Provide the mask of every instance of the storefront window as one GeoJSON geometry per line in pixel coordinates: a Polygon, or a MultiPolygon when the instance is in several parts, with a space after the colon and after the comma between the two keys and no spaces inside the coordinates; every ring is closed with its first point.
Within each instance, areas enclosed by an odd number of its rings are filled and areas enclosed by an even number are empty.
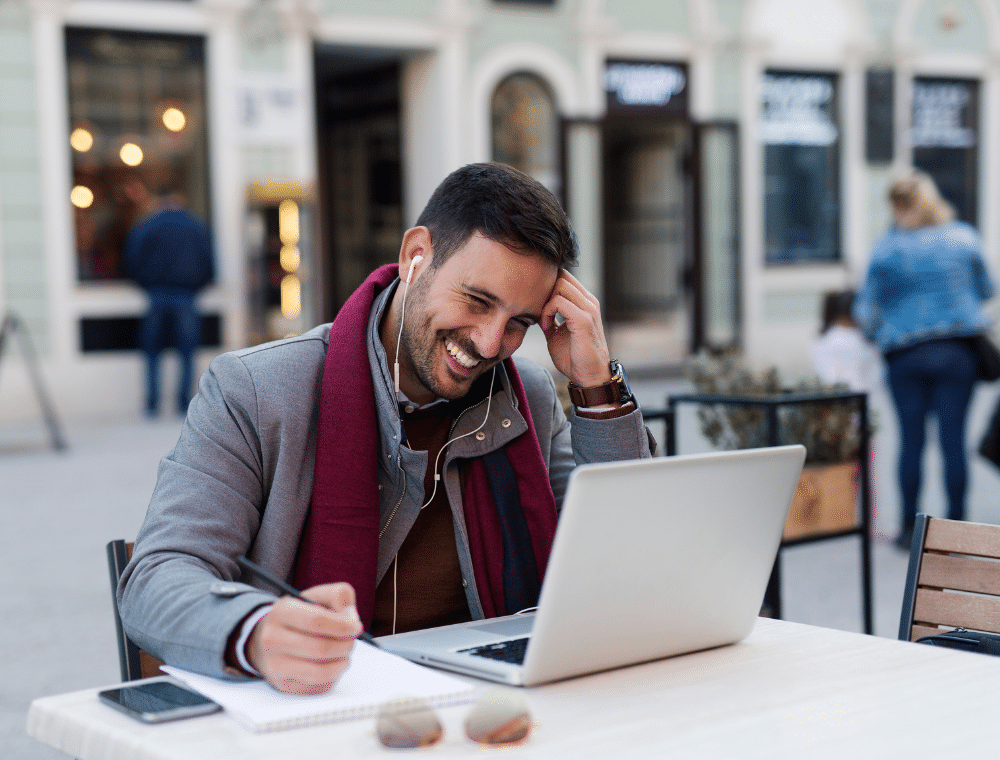
{"type": "Polygon", "coordinates": [[[918,78],[914,81],[913,96],[913,127],[910,133],[914,166],[925,171],[934,178],[944,198],[953,204],[960,219],[975,225],[977,205],[978,83],[970,80],[918,78]]]}
{"type": "Polygon", "coordinates": [[[837,104],[836,79],[833,75],[784,72],[767,72],[761,82],[762,115],[761,120],[761,140],[763,144],[764,168],[765,262],[771,264],[833,262],[840,260],[839,131],[837,123],[837,104]]]}
{"type": "Polygon", "coordinates": [[[510,165],[533,177],[559,197],[560,189],[558,122],[553,98],[545,82],[533,74],[519,73],[507,77],[497,87],[492,98],[492,160],[510,165]]]}
{"type": "Polygon", "coordinates": [[[208,166],[205,112],[204,41],[199,37],[130,33],[85,29],[66,29],[70,124],[68,138],[71,146],[73,183],[70,199],[75,217],[78,277],[82,282],[124,279],[123,246],[130,227],[149,207],[150,202],[166,202],[185,205],[204,219],[209,220],[208,166]],[[154,194],[154,201],[139,201],[136,182],[154,194]]]}

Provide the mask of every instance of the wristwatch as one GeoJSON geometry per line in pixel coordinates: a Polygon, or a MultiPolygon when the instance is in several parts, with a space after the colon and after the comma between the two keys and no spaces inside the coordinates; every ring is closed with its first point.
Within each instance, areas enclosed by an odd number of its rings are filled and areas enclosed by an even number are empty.
{"type": "Polygon", "coordinates": [[[569,383],[569,392],[570,398],[574,405],[578,407],[589,408],[611,403],[628,403],[634,399],[625,371],[618,359],[614,359],[608,364],[612,375],[611,380],[601,385],[583,388],[572,382],[569,383]]]}

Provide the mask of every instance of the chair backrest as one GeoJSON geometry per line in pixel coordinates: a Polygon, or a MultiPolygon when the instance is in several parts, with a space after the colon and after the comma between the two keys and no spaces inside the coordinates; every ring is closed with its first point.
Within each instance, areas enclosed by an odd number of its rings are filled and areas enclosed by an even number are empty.
{"type": "Polygon", "coordinates": [[[1000,526],[941,519],[919,514],[916,522],[907,575],[900,626],[899,639],[912,641],[925,636],[935,635],[956,627],[1000,634],[1000,526]]]}
{"type": "Polygon", "coordinates": [[[111,583],[112,601],[120,661],[122,680],[127,681],[161,675],[159,668],[162,662],[140,648],[125,634],[122,624],[117,602],[117,587],[123,571],[131,556],[133,544],[120,539],[107,543],[107,553],[111,583]]]}

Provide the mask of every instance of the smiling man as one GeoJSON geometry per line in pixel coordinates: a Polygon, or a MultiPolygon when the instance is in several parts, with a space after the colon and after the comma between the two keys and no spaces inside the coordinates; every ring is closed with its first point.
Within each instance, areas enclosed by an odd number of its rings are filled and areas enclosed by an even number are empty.
{"type": "Polygon", "coordinates": [[[555,198],[538,182],[504,165],[475,163],[446,177],[400,245],[399,264],[376,270],[345,304],[335,321],[297,337],[222,355],[205,372],[176,447],[162,460],[156,488],[117,596],[126,632],[138,645],[167,662],[216,676],[260,676],[284,692],[317,693],[330,689],[348,665],[355,637],[364,629],[378,635],[518,612],[536,603],[569,473],[578,463],[649,457],[649,436],[620,366],[610,359],[597,300],[565,268],[576,263],[576,243],[568,220],[555,198]],[[511,357],[535,324],[543,331],[554,366],[569,379],[575,409],[565,417],[550,373],[528,360],[511,357]],[[317,605],[274,595],[241,575],[235,558],[242,553],[292,583],[317,605]]]}

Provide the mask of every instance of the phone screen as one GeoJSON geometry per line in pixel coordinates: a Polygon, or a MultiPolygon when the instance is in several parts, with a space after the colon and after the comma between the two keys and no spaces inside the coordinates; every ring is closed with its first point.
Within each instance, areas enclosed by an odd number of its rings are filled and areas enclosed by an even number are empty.
{"type": "Polygon", "coordinates": [[[160,722],[210,713],[221,709],[218,704],[200,694],[168,681],[154,681],[102,691],[98,694],[102,700],[136,718],[148,722],[160,722]]]}

